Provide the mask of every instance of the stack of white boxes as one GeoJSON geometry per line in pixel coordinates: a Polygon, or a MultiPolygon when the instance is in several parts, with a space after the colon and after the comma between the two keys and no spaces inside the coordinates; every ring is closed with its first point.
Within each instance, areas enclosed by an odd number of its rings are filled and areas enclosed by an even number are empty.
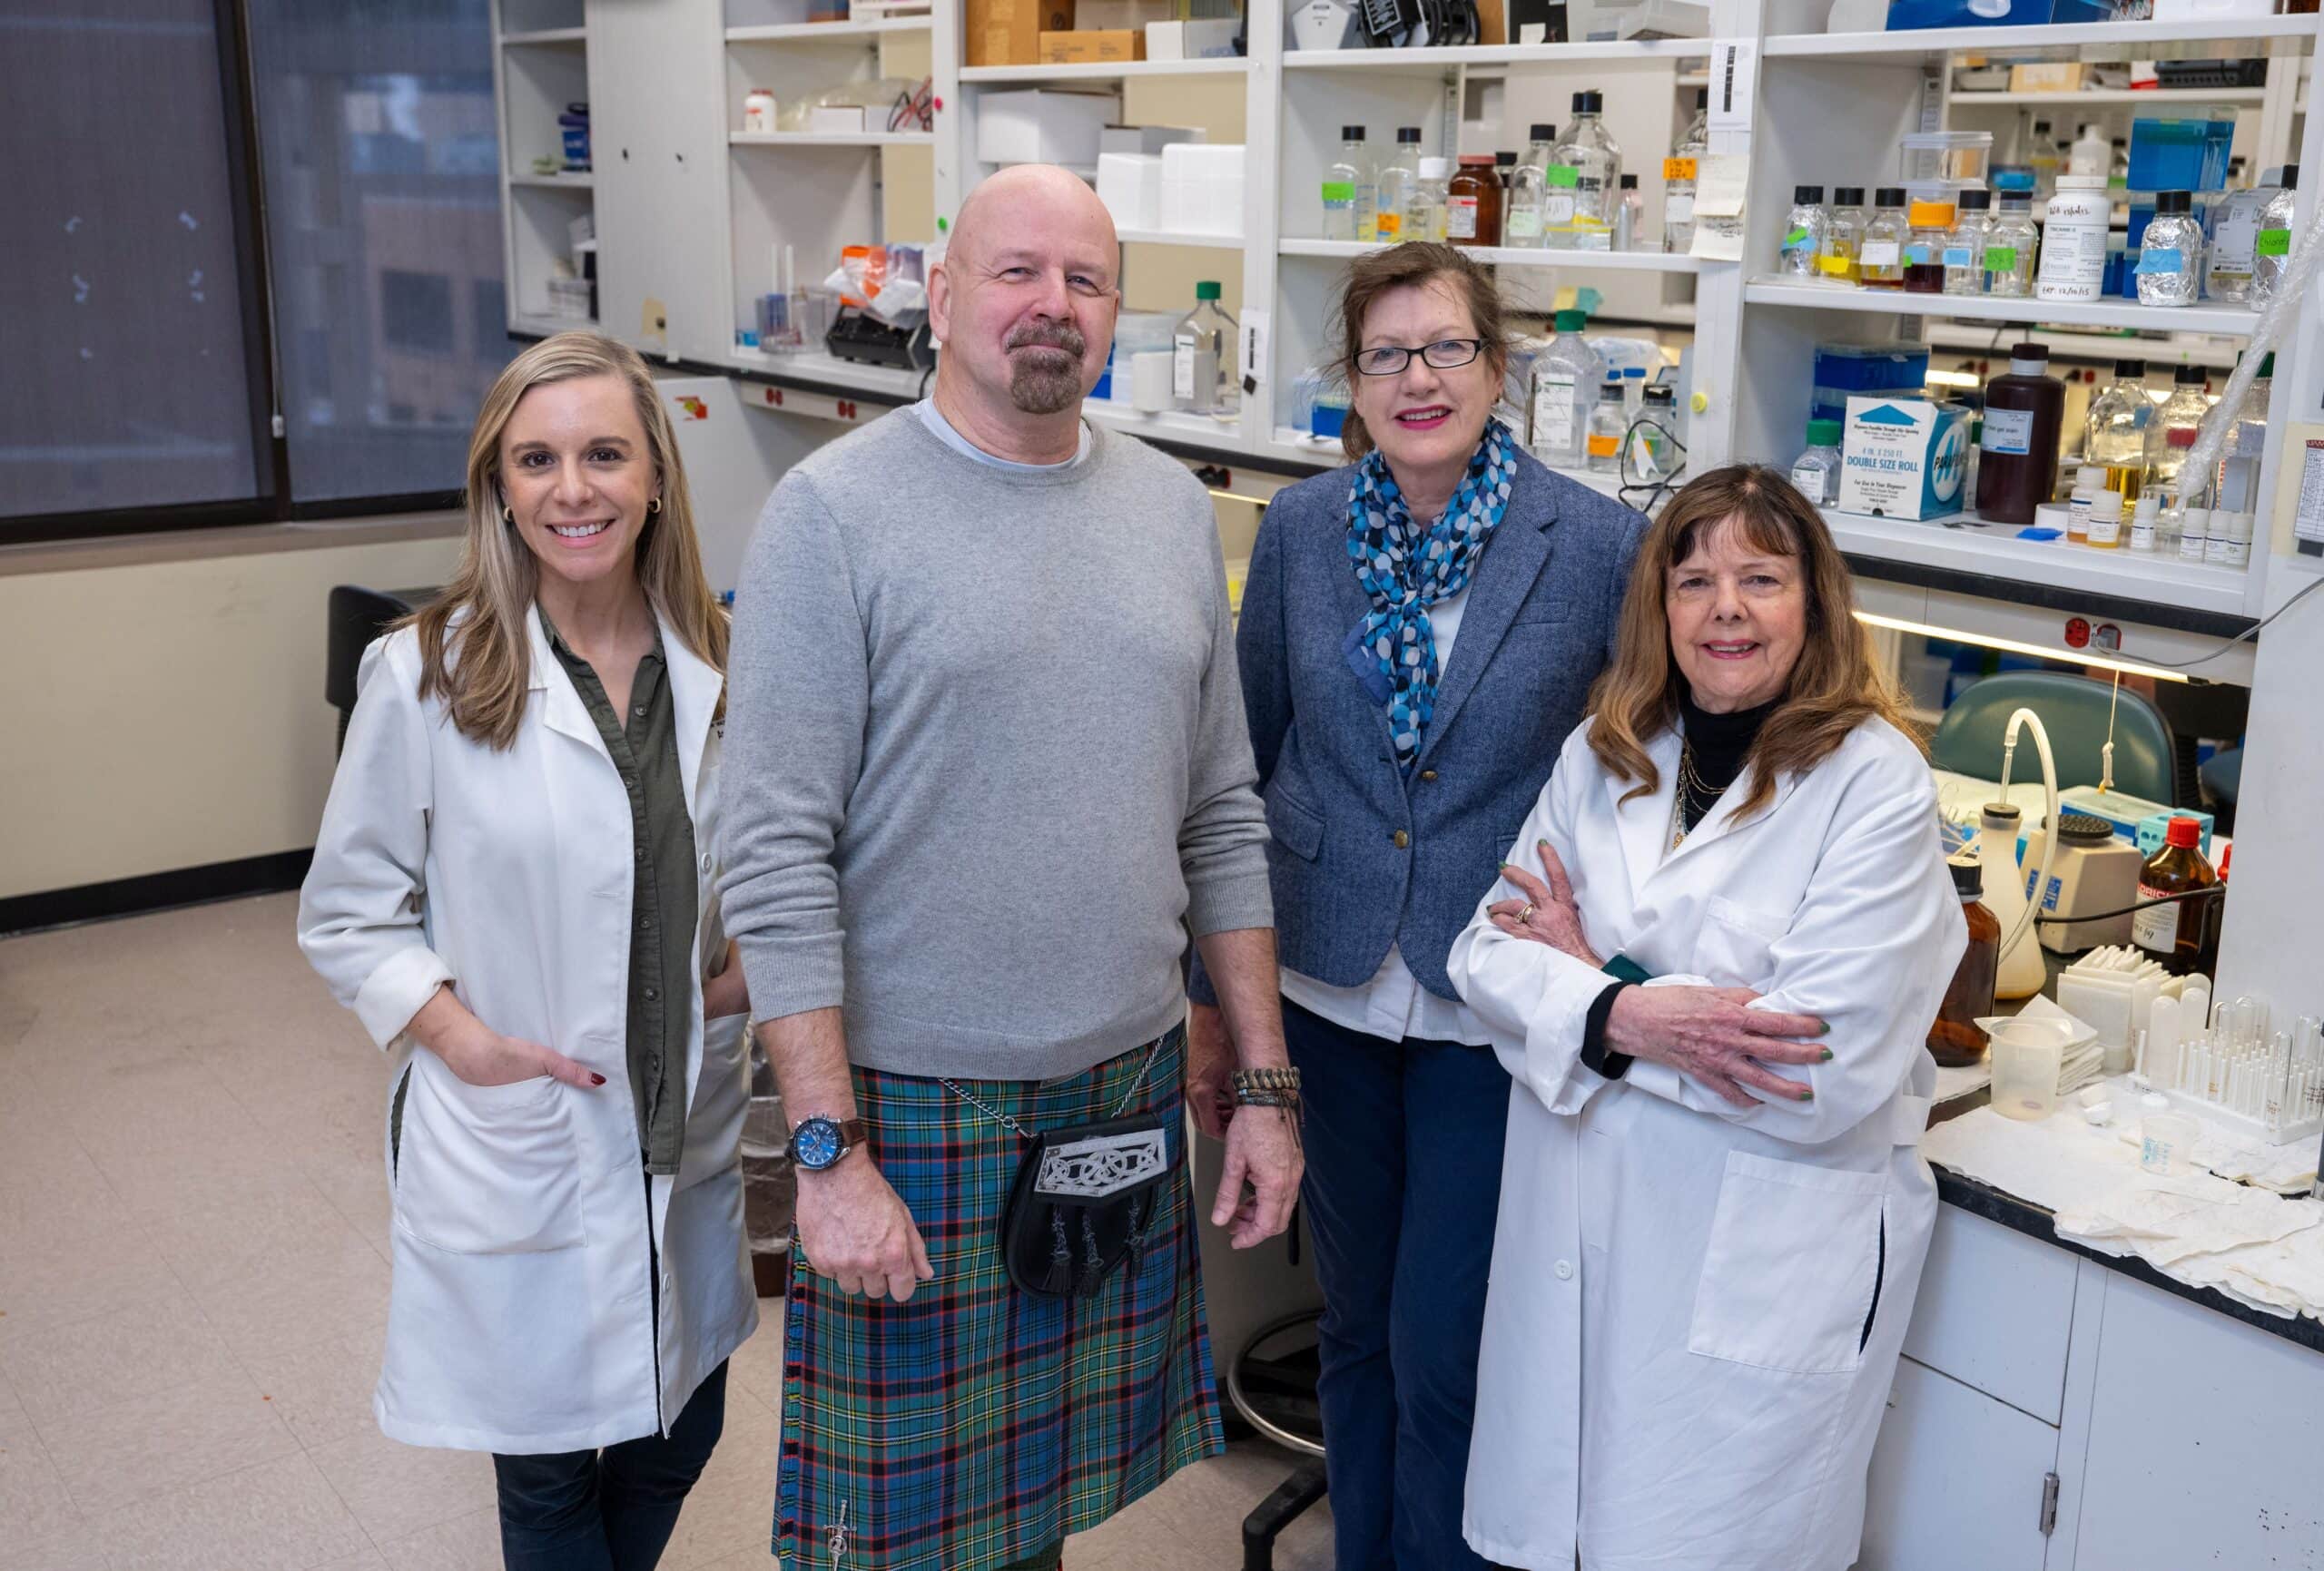
{"type": "Polygon", "coordinates": [[[983,96],[978,112],[978,160],[986,163],[1048,162],[1086,172],[1094,171],[1098,162],[1101,137],[1107,126],[1119,118],[1119,101],[1115,95],[1035,91],[990,93],[983,96]]]}
{"type": "Polygon", "coordinates": [[[1173,234],[1240,237],[1243,228],[1245,145],[1179,143],[1162,150],[1161,230],[1173,234]]]}

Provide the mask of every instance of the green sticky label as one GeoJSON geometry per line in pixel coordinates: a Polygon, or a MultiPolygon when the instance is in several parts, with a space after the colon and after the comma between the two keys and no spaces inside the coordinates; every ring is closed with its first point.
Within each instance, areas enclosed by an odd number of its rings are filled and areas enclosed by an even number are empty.
{"type": "Polygon", "coordinates": [[[1547,183],[1551,187],[1572,188],[1578,185],[1579,171],[1571,166],[1551,165],[1547,168],[1547,183]]]}
{"type": "Polygon", "coordinates": [[[2283,257],[2288,255],[2290,248],[2290,236],[2288,229],[2261,230],[2258,237],[2255,247],[2256,253],[2262,256],[2283,257]]]}
{"type": "Polygon", "coordinates": [[[1984,266],[1987,270],[2007,270],[2014,268],[2017,259],[2017,250],[2013,246],[1988,246],[1984,252],[1984,266]]]}
{"type": "Polygon", "coordinates": [[[1795,227],[1788,231],[1783,243],[1786,250],[1800,248],[1807,242],[1810,237],[1810,231],[1805,227],[1795,227]]]}
{"type": "Polygon", "coordinates": [[[1327,203],[1354,203],[1355,185],[1351,182],[1326,182],[1322,183],[1322,200],[1327,203]]]}

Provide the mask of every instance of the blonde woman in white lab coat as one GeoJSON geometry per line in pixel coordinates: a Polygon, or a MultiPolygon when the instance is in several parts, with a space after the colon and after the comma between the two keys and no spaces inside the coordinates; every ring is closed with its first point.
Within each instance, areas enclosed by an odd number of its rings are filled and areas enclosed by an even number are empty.
{"type": "Polygon", "coordinates": [[[655,1564],[723,1426],[724,1360],[757,1321],[743,1252],[738,1148],[746,1095],[743,977],[722,937],[712,871],[726,623],[705,584],[670,420],[641,360],[612,340],[576,331],[520,353],[488,392],[471,440],[466,550],[443,599],[371,647],[300,908],[305,954],[389,1056],[385,1140],[394,1215],[389,1326],[374,1409],[384,1433],[410,1444],[494,1452],[505,1556],[512,1571],[643,1571],[655,1564]]]}
{"type": "Polygon", "coordinates": [[[1469,1473],[1464,1536],[1488,1560],[1532,1570],[1672,1571],[1843,1571],[1858,1548],[1868,1459],[1926,1252],[1937,1197],[1917,1149],[1935,1073],[1923,1040],[1966,937],[1942,859],[1934,785],[1916,745],[1903,733],[1851,611],[1850,578],[1817,513],[1778,474],[1738,466],[1699,478],[1672,500],[1641,543],[1611,665],[1521,832],[1515,860],[1452,948],[1451,975],[1514,1079],[1469,1473]]]}

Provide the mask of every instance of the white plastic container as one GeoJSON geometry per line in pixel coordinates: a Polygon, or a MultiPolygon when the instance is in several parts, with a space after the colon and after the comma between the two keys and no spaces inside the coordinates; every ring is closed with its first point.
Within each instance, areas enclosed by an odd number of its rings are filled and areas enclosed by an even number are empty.
{"type": "Polygon", "coordinates": [[[1166,147],[1161,155],[1161,228],[1169,233],[1237,236],[1242,233],[1246,145],[1181,142],[1166,147]]]}
{"type": "Polygon", "coordinates": [[[1118,97],[1035,90],[986,93],[979,103],[977,159],[985,163],[1049,162],[1093,171],[1098,159],[1100,136],[1107,126],[1120,118],[1118,97]]]}
{"type": "Polygon", "coordinates": [[[2066,1022],[2054,1018],[2019,1019],[1994,1019],[1987,1028],[1992,1040],[1991,1057],[1993,1078],[1989,1103],[1994,1112],[2011,1118],[2028,1121],[2044,1119],[2057,1107],[2060,1080],[2067,1036],[2066,1022]]]}
{"type": "Polygon", "coordinates": [[[1164,160],[1157,154],[1104,152],[1098,157],[1097,191],[1119,229],[1156,231],[1163,228],[1164,160]]]}
{"type": "Polygon", "coordinates": [[[747,133],[771,133],[777,130],[777,101],[772,93],[763,89],[753,89],[744,95],[743,130],[747,133]]]}
{"type": "Polygon", "coordinates": [[[2047,207],[2034,291],[2036,299],[2055,302],[2091,302],[2100,299],[2106,260],[2106,241],[2112,204],[2103,176],[2060,176],[2057,190],[2047,207]]]}

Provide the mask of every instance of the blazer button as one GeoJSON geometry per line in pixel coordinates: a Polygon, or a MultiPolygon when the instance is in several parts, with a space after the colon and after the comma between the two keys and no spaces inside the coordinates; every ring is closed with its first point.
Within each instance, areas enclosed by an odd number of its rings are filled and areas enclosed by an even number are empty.
{"type": "Polygon", "coordinates": [[[1397,830],[1393,836],[1393,842],[1396,849],[1402,849],[1407,848],[1410,843],[1410,838],[1407,832],[1402,830],[1397,830]]]}
{"type": "Polygon", "coordinates": [[[1420,772],[1420,780],[1425,782],[1433,782],[1437,778],[1437,773],[1433,770],[1425,770],[1420,772]]]}

